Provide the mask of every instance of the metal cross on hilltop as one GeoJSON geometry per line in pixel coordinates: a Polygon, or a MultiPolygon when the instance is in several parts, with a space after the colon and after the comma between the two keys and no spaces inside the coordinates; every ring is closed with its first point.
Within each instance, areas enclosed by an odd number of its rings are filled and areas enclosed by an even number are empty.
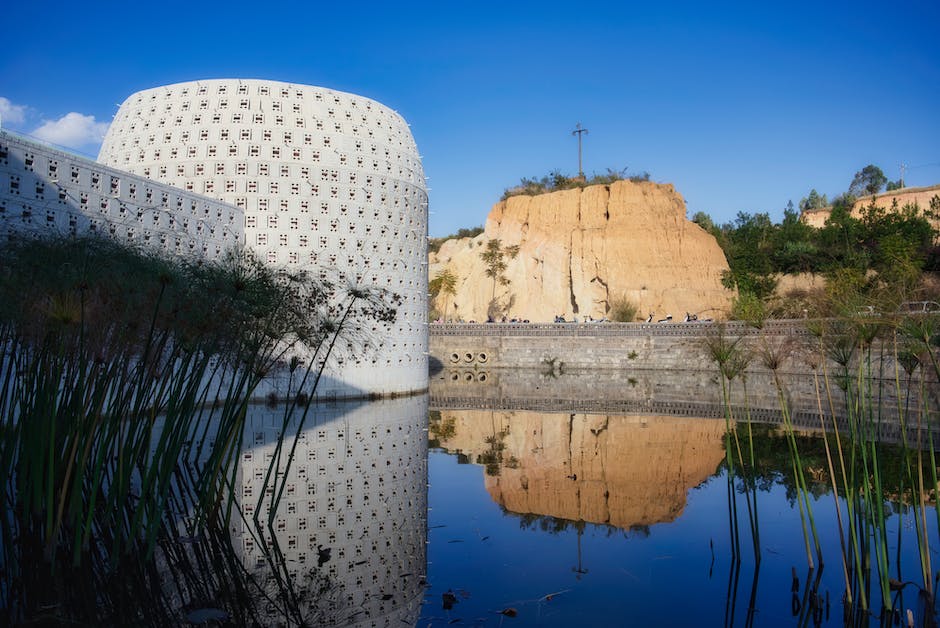
{"type": "Polygon", "coordinates": [[[580,122],[576,124],[576,129],[572,131],[572,135],[578,135],[578,158],[579,176],[582,180],[584,176],[582,166],[582,134],[588,133],[587,129],[582,127],[580,122]]]}

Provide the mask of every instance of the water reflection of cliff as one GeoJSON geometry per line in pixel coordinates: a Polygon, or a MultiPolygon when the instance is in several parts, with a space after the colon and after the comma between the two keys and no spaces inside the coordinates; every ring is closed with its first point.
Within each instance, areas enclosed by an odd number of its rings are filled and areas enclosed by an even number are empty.
{"type": "Polygon", "coordinates": [[[549,414],[520,411],[442,410],[433,414],[430,432],[439,445],[486,467],[485,482],[491,498],[509,511],[606,524],[622,528],[672,521],[684,510],[687,491],[709,478],[723,458],[724,422],[712,419],[681,419],[659,416],[616,416],[596,414],[549,414]]]}

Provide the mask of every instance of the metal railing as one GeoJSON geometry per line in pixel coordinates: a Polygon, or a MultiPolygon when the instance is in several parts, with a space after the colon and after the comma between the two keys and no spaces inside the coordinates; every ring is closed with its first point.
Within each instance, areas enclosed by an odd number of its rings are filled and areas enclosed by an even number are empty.
{"type": "Polygon", "coordinates": [[[433,337],[530,337],[547,336],[570,337],[646,336],[667,337],[701,337],[714,334],[723,328],[725,334],[731,336],[775,335],[780,336],[810,336],[806,319],[766,321],[760,330],[744,322],[736,321],[719,323],[711,322],[629,323],[460,323],[429,324],[429,334],[433,337]]]}

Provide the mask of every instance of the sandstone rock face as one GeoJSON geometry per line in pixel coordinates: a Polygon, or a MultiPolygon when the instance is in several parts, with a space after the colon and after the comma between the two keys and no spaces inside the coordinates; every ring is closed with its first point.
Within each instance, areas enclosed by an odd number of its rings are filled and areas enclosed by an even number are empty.
{"type": "MultiPolygon", "coordinates": [[[[940,185],[926,187],[910,188],[881,193],[873,197],[868,196],[858,199],[853,206],[852,215],[857,218],[862,215],[862,210],[870,205],[874,199],[876,207],[891,208],[896,201],[899,208],[915,203],[922,211],[930,209],[932,200],[940,197],[940,185]]],[[[817,228],[823,228],[832,211],[830,207],[819,209],[802,211],[801,218],[805,223],[817,228]]],[[[930,220],[935,229],[940,229],[940,219],[935,218],[930,220]]]]}
{"type": "Polygon", "coordinates": [[[811,292],[824,289],[826,286],[826,279],[825,275],[807,272],[807,273],[780,274],[775,277],[777,282],[775,289],[776,296],[780,298],[785,298],[795,292],[811,292]]]}
{"type": "Polygon", "coordinates": [[[831,208],[828,207],[824,208],[803,210],[801,213],[801,220],[806,224],[812,227],[819,228],[823,228],[831,213],[831,208]]]}
{"type": "Polygon", "coordinates": [[[552,321],[556,315],[565,315],[566,320],[607,317],[612,302],[624,297],[639,306],[638,316],[654,312],[658,319],[670,314],[679,320],[687,311],[704,317],[723,318],[733,293],[722,287],[719,277],[728,266],[723,253],[714,238],[685,217],[685,202],[670,184],[619,182],[534,196],[515,196],[495,204],[487,220],[484,233],[472,239],[448,240],[430,260],[430,277],[448,267],[457,277],[456,295],[439,295],[435,306],[448,318],[485,321],[488,313],[540,322],[552,321]],[[488,276],[481,255],[490,240],[500,240],[506,269],[496,280],[488,276]]]}
{"type": "Polygon", "coordinates": [[[683,512],[688,491],[711,477],[723,458],[724,422],[720,420],[646,416],[611,416],[592,414],[546,414],[530,412],[464,411],[441,411],[441,425],[448,426],[437,435],[443,447],[469,455],[471,461],[486,464],[485,485],[494,501],[513,513],[527,513],[625,528],[671,521],[683,512]]]}

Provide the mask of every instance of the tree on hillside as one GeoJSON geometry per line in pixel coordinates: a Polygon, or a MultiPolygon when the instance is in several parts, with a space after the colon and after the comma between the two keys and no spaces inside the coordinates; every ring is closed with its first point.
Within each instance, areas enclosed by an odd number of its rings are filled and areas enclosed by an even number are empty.
{"type": "Polygon", "coordinates": [[[825,252],[826,260],[821,269],[828,271],[837,268],[853,268],[863,271],[868,268],[869,261],[866,251],[859,246],[862,236],[862,228],[859,220],[851,215],[851,205],[843,202],[840,197],[833,204],[833,208],[823,227],[819,231],[817,235],[820,250],[825,252]]]}
{"type": "Polygon", "coordinates": [[[884,187],[888,180],[881,169],[873,164],[869,164],[855,174],[853,180],[848,189],[848,193],[857,198],[863,195],[872,195],[876,194],[884,187]]]}
{"type": "Polygon", "coordinates": [[[905,187],[903,179],[899,179],[896,181],[888,181],[886,187],[886,191],[891,191],[903,189],[905,187]]]}
{"type": "Polygon", "coordinates": [[[818,257],[818,248],[814,242],[815,229],[802,221],[799,214],[790,202],[784,212],[784,217],[780,224],[775,226],[771,235],[772,261],[775,272],[806,272],[812,269],[818,257]]]}
{"type": "Polygon", "coordinates": [[[712,233],[716,227],[713,220],[706,212],[698,211],[692,216],[691,221],[698,225],[707,232],[712,233]]]}
{"type": "Polygon", "coordinates": [[[739,212],[733,224],[723,225],[722,229],[728,238],[725,243],[720,242],[725,250],[730,269],[723,274],[722,283],[727,287],[754,294],[759,298],[764,298],[772,292],[775,286],[775,281],[771,275],[773,271],[771,259],[775,228],[767,213],[758,213],[753,215],[743,212],[739,212]]]}
{"type": "Polygon", "coordinates": [[[712,218],[705,212],[700,211],[693,214],[692,221],[714,237],[721,248],[727,257],[729,247],[727,233],[722,226],[715,224],[712,218]]]}
{"type": "Polygon", "coordinates": [[[849,192],[835,196],[832,200],[830,205],[833,212],[839,209],[843,209],[847,212],[851,213],[854,207],[857,197],[849,192]]]}
{"type": "Polygon", "coordinates": [[[900,291],[906,288],[911,290],[916,284],[925,265],[928,252],[932,247],[936,234],[925,213],[915,204],[909,204],[900,208],[896,200],[890,209],[878,206],[873,202],[861,210],[861,224],[863,229],[864,245],[870,249],[872,267],[878,274],[883,283],[894,286],[900,291]]]}
{"type": "Polygon", "coordinates": [[[506,282],[503,273],[507,267],[501,245],[500,239],[492,239],[487,242],[486,247],[480,255],[485,265],[485,275],[493,280],[493,288],[491,300],[495,300],[495,293],[497,282],[506,282]]]}
{"type": "Polygon", "coordinates": [[[439,294],[444,296],[444,304],[443,317],[445,321],[450,299],[456,295],[457,276],[448,267],[436,274],[434,279],[430,283],[430,291],[435,297],[439,294]]]}
{"type": "Polygon", "coordinates": [[[828,206],[829,203],[825,194],[821,195],[814,189],[811,189],[807,197],[800,200],[799,207],[801,211],[820,209],[828,206]]]}
{"type": "Polygon", "coordinates": [[[485,248],[480,254],[485,266],[485,275],[493,280],[493,287],[489,310],[492,316],[495,309],[496,299],[496,290],[497,284],[506,286],[510,283],[503,273],[507,269],[506,256],[513,260],[518,255],[519,249],[518,245],[510,246],[503,248],[500,239],[493,239],[488,241],[485,248]]]}

